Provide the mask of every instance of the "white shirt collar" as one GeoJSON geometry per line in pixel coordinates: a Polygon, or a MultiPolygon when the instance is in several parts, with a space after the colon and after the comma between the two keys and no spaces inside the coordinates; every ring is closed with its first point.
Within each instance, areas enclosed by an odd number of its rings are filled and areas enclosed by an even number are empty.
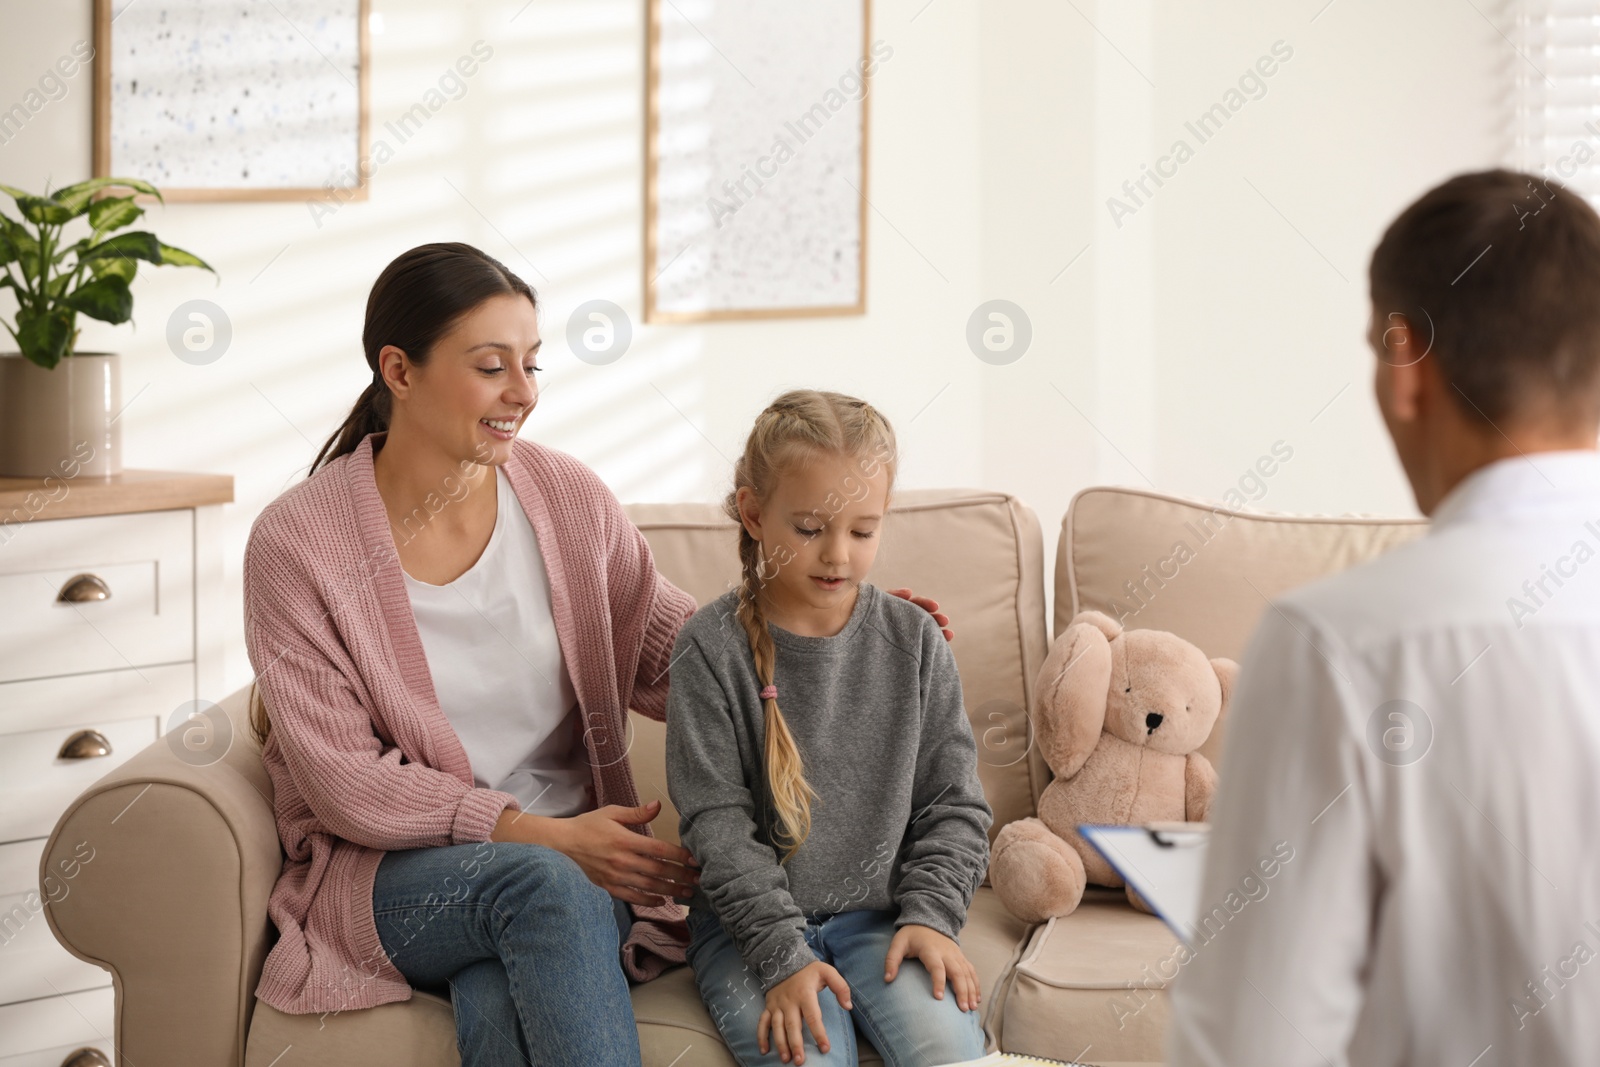
{"type": "Polygon", "coordinates": [[[1570,512],[1576,499],[1588,499],[1600,494],[1600,450],[1566,450],[1539,452],[1497,460],[1475,470],[1459,482],[1437,505],[1431,518],[1435,528],[1490,515],[1514,513],[1525,515],[1549,511],[1570,512]]]}

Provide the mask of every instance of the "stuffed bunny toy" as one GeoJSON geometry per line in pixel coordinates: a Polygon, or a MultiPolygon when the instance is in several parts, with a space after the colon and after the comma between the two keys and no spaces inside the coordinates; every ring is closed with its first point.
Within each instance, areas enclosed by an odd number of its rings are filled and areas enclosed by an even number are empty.
{"type": "MultiPolygon", "coordinates": [[[[1165,630],[1127,630],[1103,612],[1083,611],[1056,639],[1038,677],[1034,724],[1036,741],[1055,777],[1040,798],[1037,817],[1014,821],[1003,828],[992,847],[991,882],[1004,905],[1029,923],[1069,914],[1078,906],[1087,883],[1121,888],[1125,881],[1077,831],[1079,824],[1140,824],[1153,821],[1205,821],[1218,780],[1211,763],[1198,752],[1224,714],[1239,668],[1232,659],[1209,659],[1194,645],[1165,630]]],[[[1148,911],[1129,886],[1129,901],[1148,911]]]]}

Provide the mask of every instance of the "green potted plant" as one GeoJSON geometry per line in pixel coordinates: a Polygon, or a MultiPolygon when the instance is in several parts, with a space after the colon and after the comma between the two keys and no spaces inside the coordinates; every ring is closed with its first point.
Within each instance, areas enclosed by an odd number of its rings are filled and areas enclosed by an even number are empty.
{"type": "Polygon", "coordinates": [[[20,351],[0,354],[0,475],[32,477],[120,474],[120,428],[114,421],[120,408],[120,373],[115,353],[78,352],[79,314],[116,325],[132,318],[131,285],[140,262],[213,269],[195,255],[162,243],[150,231],[124,231],[144,214],[135,194],[162,197],[153,185],[137,179],[105,177],[77,183],[40,197],[1,183],[0,190],[12,197],[19,220],[0,211],[0,287],[10,288],[18,306],[9,321],[0,319],[20,351]],[[70,242],[63,232],[81,218],[89,229],[88,235],[70,242]]]}

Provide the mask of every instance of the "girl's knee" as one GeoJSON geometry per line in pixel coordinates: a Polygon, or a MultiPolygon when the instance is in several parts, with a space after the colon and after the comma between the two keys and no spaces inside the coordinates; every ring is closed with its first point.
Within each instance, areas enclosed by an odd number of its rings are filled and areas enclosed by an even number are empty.
{"type": "MultiPolygon", "coordinates": [[[[948,1063],[983,1057],[984,1039],[979,1011],[964,1011],[956,1001],[954,990],[947,983],[943,999],[933,996],[930,979],[924,969],[904,967],[883,997],[866,1009],[863,1023],[888,1064],[948,1063]]],[[[857,1009],[864,1006],[858,997],[857,1009]]]]}

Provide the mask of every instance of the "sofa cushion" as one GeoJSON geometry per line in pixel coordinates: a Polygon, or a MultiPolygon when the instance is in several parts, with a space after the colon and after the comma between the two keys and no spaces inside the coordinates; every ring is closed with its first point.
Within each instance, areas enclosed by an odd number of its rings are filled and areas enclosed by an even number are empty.
{"type": "Polygon", "coordinates": [[[1122,892],[1089,887],[1079,908],[1068,916],[1052,919],[1035,929],[1007,983],[993,1031],[1005,1051],[1059,1058],[1074,1058],[1097,1062],[1161,1060],[1168,1013],[1165,988],[1179,964],[1177,940],[1160,920],[1131,908],[1122,892]]]}
{"type": "MultiPolygon", "coordinates": [[[[979,749],[979,774],[995,817],[990,840],[1007,821],[1031,815],[1048,771],[1030,743],[1028,716],[1034,678],[1045,652],[1042,545],[1037,517],[1014,496],[977,490],[902,490],[895,493],[871,581],[885,590],[905,586],[935,599],[950,616],[963,692],[979,749]]],[[[632,504],[625,510],[649,541],[659,571],[703,605],[733,587],[738,578],[736,526],[711,504],[632,504]]],[[[642,800],[660,799],[664,813],[652,825],[657,835],[677,842],[677,816],[665,789],[663,726],[634,715],[629,755],[642,800]]]]}
{"type": "Polygon", "coordinates": [[[415,990],[409,1000],[341,1013],[290,1015],[257,1000],[251,1021],[244,1067],[286,1067],[289,1063],[325,1064],[383,1063],[386,1067],[460,1067],[452,1003],[446,998],[415,990]],[[293,1055],[285,1056],[292,1045],[293,1055]]]}
{"type": "MultiPolygon", "coordinates": [[[[452,1006],[446,998],[415,990],[410,1000],[331,1016],[286,1014],[258,1001],[250,1028],[246,1067],[267,1067],[293,1044],[298,1063],[382,1063],[396,1067],[459,1067],[452,1006]]],[[[640,1036],[644,1067],[736,1067],[700,997],[690,967],[680,965],[650,982],[632,986],[631,997],[640,1036]]],[[[980,1010],[986,1021],[997,1011],[1002,985],[1019,956],[1029,928],[1005,909],[991,889],[979,888],[961,936],[961,946],[978,971],[984,998],[980,1010]]],[[[863,1067],[883,1062],[859,1028],[857,1043],[863,1067]]]]}
{"type": "MultiPolygon", "coordinates": [[[[1053,633],[1061,633],[1076,612],[1093,608],[1122,620],[1126,627],[1169,630],[1197,645],[1209,656],[1240,657],[1269,599],[1295,587],[1376,556],[1427,531],[1424,519],[1302,516],[1232,510],[1221,505],[1134,489],[1093,487],[1076,494],[1063,520],[1056,564],[1053,633]]],[[[1220,764],[1222,730],[1217,729],[1201,750],[1214,764],[1220,764]]]]}

